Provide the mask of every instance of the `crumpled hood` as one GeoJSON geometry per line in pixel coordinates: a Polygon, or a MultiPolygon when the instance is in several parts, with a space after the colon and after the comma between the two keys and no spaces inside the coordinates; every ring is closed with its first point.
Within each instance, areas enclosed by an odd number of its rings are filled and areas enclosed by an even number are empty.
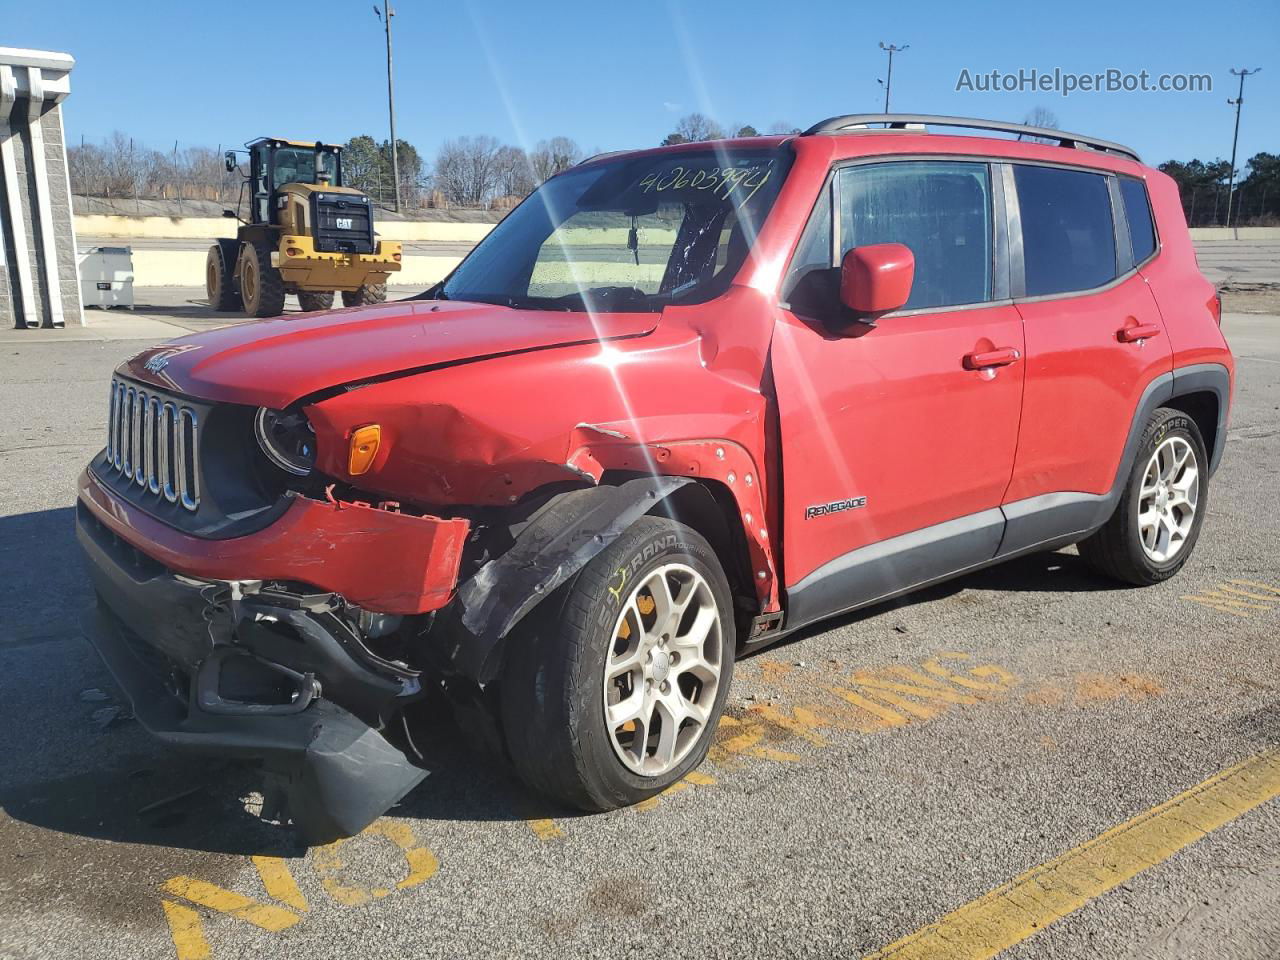
{"type": "Polygon", "coordinates": [[[648,334],[658,325],[657,313],[595,314],[513,309],[495,305],[442,301],[408,301],[250,322],[181,338],[143,351],[119,367],[120,374],[171,391],[203,399],[282,408],[299,399],[330,387],[424,368],[537,349],[648,334]]]}

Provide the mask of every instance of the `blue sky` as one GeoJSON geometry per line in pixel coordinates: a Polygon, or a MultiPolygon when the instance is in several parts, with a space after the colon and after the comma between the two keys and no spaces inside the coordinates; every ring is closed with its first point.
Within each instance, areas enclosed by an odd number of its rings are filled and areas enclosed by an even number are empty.
{"type": "MultiPolygon", "coordinates": [[[[1227,6],[1182,1],[1148,4],[1075,0],[1071,4],[825,0],[670,3],[401,0],[395,20],[398,133],[431,156],[441,141],[462,134],[488,133],[517,144],[564,133],[591,151],[650,145],[662,139],[682,113],[700,109],[727,124],[751,123],[762,129],[782,119],[801,127],[831,114],[880,110],[885,60],[878,41],[911,45],[894,60],[893,107],[899,110],[1020,120],[1036,105],[1053,110],[1061,127],[1137,146],[1147,161],[1230,156],[1233,110],[1224,102],[1237,91],[1229,67],[1265,68],[1247,82],[1239,164],[1259,150],[1280,151],[1280,6],[1275,0],[1238,0],[1227,6]],[[1054,68],[1080,73],[1106,70],[1211,74],[1212,93],[956,93],[959,73],[1054,68]]],[[[384,38],[369,0],[321,0],[284,4],[230,0],[220,3],[43,0],[39,5],[0,0],[3,45],[68,50],[78,61],[66,114],[69,140],[97,140],[118,129],[158,149],[180,144],[232,145],[262,134],[341,141],[361,132],[386,137],[384,38]]]]}

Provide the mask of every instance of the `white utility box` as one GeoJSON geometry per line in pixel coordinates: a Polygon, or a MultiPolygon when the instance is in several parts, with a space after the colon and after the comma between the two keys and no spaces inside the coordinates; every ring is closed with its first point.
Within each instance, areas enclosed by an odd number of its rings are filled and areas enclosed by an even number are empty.
{"type": "Polygon", "coordinates": [[[99,246],[82,253],[78,264],[83,305],[105,308],[116,306],[134,308],[134,272],[131,247],[99,246]]]}

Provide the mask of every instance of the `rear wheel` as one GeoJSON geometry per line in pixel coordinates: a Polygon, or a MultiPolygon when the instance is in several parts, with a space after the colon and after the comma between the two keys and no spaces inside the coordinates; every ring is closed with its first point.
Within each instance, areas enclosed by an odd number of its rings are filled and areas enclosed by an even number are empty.
{"type": "Polygon", "coordinates": [[[332,309],[334,301],[334,291],[300,291],[297,295],[302,310],[307,312],[322,311],[332,309]]]}
{"type": "Polygon", "coordinates": [[[344,306],[348,307],[380,303],[385,302],[387,294],[385,282],[377,284],[366,284],[354,291],[343,291],[341,295],[344,306]]]}
{"type": "Polygon", "coordinates": [[[243,306],[240,294],[235,284],[234,273],[238,241],[233,239],[218,239],[209,249],[206,265],[206,289],[208,302],[213,309],[220,312],[239,312],[243,306]]]}
{"type": "Polygon", "coordinates": [[[240,260],[240,288],[246,312],[255,317],[273,317],[283,314],[286,296],[283,279],[278,269],[272,266],[270,260],[270,251],[251,242],[243,244],[240,260]]]}
{"type": "Polygon", "coordinates": [[[663,518],[643,517],[513,630],[500,687],[503,728],[512,764],[528,784],[545,795],[581,809],[599,811],[628,805],[653,796],[682,778],[704,759],[722,711],[732,674],[735,637],[730,588],[718,560],[707,541],[687,526],[663,518]]]}
{"type": "Polygon", "coordinates": [[[1207,468],[1208,460],[1201,434],[1194,420],[1177,410],[1162,407],[1154,413],[1145,430],[1133,468],[1115,513],[1101,529],[1079,545],[1080,555],[1101,573],[1135,585],[1149,585],[1171,578],[1186,563],[1196,543],[1207,506],[1208,485],[1207,468]]]}

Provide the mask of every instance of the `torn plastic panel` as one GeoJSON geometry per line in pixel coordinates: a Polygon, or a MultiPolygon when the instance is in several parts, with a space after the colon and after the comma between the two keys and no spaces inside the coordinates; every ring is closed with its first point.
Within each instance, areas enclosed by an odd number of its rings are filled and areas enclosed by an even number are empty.
{"type": "Polygon", "coordinates": [[[448,641],[447,655],[454,669],[484,684],[495,677],[499,659],[495,654],[500,641],[532,608],[607,547],[633,523],[681,486],[693,481],[683,477],[641,477],[616,486],[597,487],[565,493],[531,521],[507,553],[485,564],[477,573],[458,587],[461,627],[448,641]]]}
{"type": "Polygon", "coordinates": [[[381,734],[351,712],[326,699],[316,699],[300,711],[284,713],[245,712],[216,714],[174,695],[155,668],[155,659],[108,609],[101,606],[82,621],[84,632],[125,694],[139,723],[168,746],[219,756],[260,761],[272,787],[281,791],[290,816],[309,843],[323,843],[356,834],[401,799],[427,775],[381,734]]]}

